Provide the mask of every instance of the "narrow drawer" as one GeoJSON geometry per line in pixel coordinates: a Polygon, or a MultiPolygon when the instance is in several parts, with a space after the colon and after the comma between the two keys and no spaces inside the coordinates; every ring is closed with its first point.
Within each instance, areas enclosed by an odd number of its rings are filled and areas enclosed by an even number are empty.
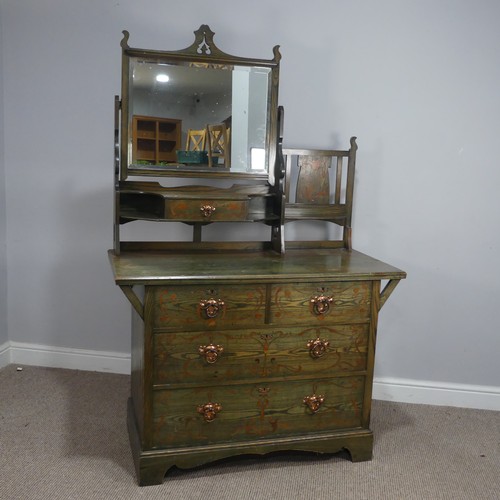
{"type": "Polygon", "coordinates": [[[203,222],[218,221],[243,221],[247,219],[248,209],[248,200],[200,199],[165,199],[165,218],[178,220],[203,222]]]}
{"type": "Polygon", "coordinates": [[[364,384],[364,376],[308,381],[263,383],[233,386],[155,391],[153,397],[153,448],[190,445],[197,445],[279,437],[361,427],[364,384]]]}
{"type": "Polygon", "coordinates": [[[338,282],[318,286],[318,283],[304,284],[277,284],[272,286],[271,297],[270,320],[271,324],[279,325],[306,324],[328,324],[354,322],[370,319],[371,293],[371,282],[338,282]]]}
{"type": "Polygon", "coordinates": [[[313,376],[318,373],[329,375],[344,372],[364,371],[366,366],[368,343],[368,324],[353,324],[351,325],[321,326],[302,328],[232,330],[211,332],[155,333],[154,338],[154,384],[213,384],[261,378],[308,376],[313,376]]]}
{"type": "Polygon", "coordinates": [[[169,287],[153,287],[153,323],[156,328],[163,328],[179,330],[210,330],[242,327],[264,323],[266,290],[264,286],[244,285],[202,286],[180,285],[169,287]]]}

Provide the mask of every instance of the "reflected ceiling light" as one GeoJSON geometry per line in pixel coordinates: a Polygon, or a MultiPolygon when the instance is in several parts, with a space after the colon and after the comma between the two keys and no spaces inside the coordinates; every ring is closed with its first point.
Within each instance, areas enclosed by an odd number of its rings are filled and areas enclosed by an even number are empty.
{"type": "Polygon", "coordinates": [[[156,81],[158,82],[165,83],[169,81],[169,79],[168,75],[161,73],[163,74],[160,74],[156,75],[156,81]]]}

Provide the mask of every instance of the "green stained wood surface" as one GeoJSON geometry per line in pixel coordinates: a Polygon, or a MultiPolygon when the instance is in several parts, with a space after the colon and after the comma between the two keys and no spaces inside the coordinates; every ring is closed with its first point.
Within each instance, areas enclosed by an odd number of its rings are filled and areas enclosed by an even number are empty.
{"type": "Polygon", "coordinates": [[[247,218],[248,205],[248,201],[232,200],[227,200],[203,199],[195,200],[166,200],[164,218],[172,220],[189,220],[206,222],[207,221],[243,221],[247,218]],[[202,211],[202,207],[210,207],[210,212],[204,215],[202,211]]]}
{"type": "Polygon", "coordinates": [[[337,323],[366,321],[369,317],[371,300],[371,290],[367,281],[329,282],[326,275],[324,280],[308,283],[276,283],[271,286],[270,301],[270,323],[278,325],[293,325],[297,324],[322,325],[337,323]],[[319,296],[325,296],[332,300],[328,310],[323,314],[315,314],[311,300],[319,296]]]}
{"type": "Polygon", "coordinates": [[[257,326],[266,324],[285,325],[308,324],[312,326],[365,321],[369,319],[371,299],[371,288],[368,281],[338,282],[323,281],[314,283],[293,283],[285,282],[268,285],[240,284],[220,284],[214,280],[207,284],[202,283],[195,285],[159,285],[151,288],[154,302],[153,313],[153,325],[157,328],[176,330],[206,330],[211,331],[239,327],[257,326]],[[316,314],[312,301],[320,295],[332,299],[328,309],[324,314],[316,314]],[[215,315],[209,316],[203,308],[203,303],[210,299],[221,305],[215,315]]]}
{"type": "MultiPolygon", "coordinates": [[[[128,427],[139,484],[160,484],[166,471],[173,466],[187,468],[239,454],[262,454],[285,449],[330,453],[346,448],[355,462],[372,458],[373,436],[369,428],[378,313],[401,279],[407,277],[403,271],[351,249],[351,219],[357,144],[353,136],[349,151],[315,150],[281,150],[283,115],[277,104],[280,53],[275,46],[273,60],[237,58],[216,48],[210,28],[203,24],[195,33],[195,42],[184,50],[167,52],[131,48],[125,31],[123,40],[122,99],[115,103],[115,141],[117,154],[119,135],[122,139],[115,163],[116,182],[114,249],[108,253],[116,282],[132,305],[132,356],[131,395],[128,411],[128,427]],[[172,63],[192,62],[210,66],[257,66],[271,69],[266,146],[270,172],[265,174],[231,173],[227,168],[191,166],[129,166],[130,110],[129,80],[130,57],[172,63]],[[120,225],[140,219],[152,221],[181,221],[193,226],[193,242],[149,241],[120,241],[120,225]],[[270,241],[204,241],[201,227],[214,222],[245,222],[262,221],[270,228],[270,241]],[[324,220],[343,226],[342,239],[332,241],[285,242],[284,223],[296,220],[324,220]],[[238,184],[226,188],[200,185],[170,187],[157,182],[131,181],[129,175],[253,179],[248,185],[238,184]],[[291,156],[297,157],[298,178],[294,203],[290,203],[291,156]],[[287,157],[285,175],[281,152],[287,157]],[[381,293],[381,280],[389,281],[381,293]],[[118,131],[118,116],[121,109],[121,127],[118,131]]],[[[160,138],[147,129],[144,135],[160,138]]]]}
{"type": "Polygon", "coordinates": [[[244,279],[247,283],[262,283],[288,280],[296,282],[326,280],[340,281],[393,279],[401,279],[407,277],[405,272],[359,252],[340,249],[323,249],[289,250],[284,254],[278,254],[272,251],[238,251],[225,250],[198,252],[194,251],[174,252],[163,251],[159,252],[123,252],[118,256],[110,249],[109,255],[116,283],[120,285],[135,284],[152,284],[181,283],[189,280],[191,284],[197,282],[217,281],[221,283],[226,282],[239,282],[244,279]]]}
{"type": "Polygon", "coordinates": [[[299,169],[295,202],[298,203],[321,204],[328,204],[330,196],[329,174],[328,170],[331,164],[331,157],[309,156],[299,156],[298,163],[299,169]]]}
{"type": "Polygon", "coordinates": [[[196,467],[217,460],[240,454],[260,455],[272,452],[293,450],[320,453],[333,453],[346,449],[350,454],[353,462],[372,460],[373,434],[369,429],[358,428],[333,431],[329,432],[300,434],[292,437],[257,438],[252,440],[240,441],[229,444],[209,444],[200,446],[164,448],[153,450],[145,450],[141,447],[137,425],[134,415],[132,400],[128,402],[127,423],[139,485],[143,486],[161,484],[167,471],[174,465],[182,469],[196,467]]]}
{"type": "Polygon", "coordinates": [[[366,371],[369,324],[361,324],[329,326],[309,326],[289,328],[257,328],[242,330],[183,332],[158,332],[153,335],[154,351],[154,373],[153,382],[156,386],[188,385],[214,385],[236,383],[251,379],[269,380],[273,379],[313,377],[319,373],[335,375],[366,371]],[[219,345],[222,349],[215,362],[209,363],[199,351],[200,346],[219,345]],[[318,338],[329,343],[324,355],[316,358],[311,355],[308,343],[318,338]]]}
{"type": "Polygon", "coordinates": [[[340,248],[292,249],[283,254],[262,249],[222,246],[217,249],[201,245],[197,251],[179,247],[175,250],[126,251],[118,255],[108,252],[116,282],[126,293],[134,307],[131,403],[128,416],[129,431],[140,484],[159,484],[170,466],[193,467],[213,460],[243,453],[264,453],[280,450],[304,450],[322,453],[348,449],[354,461],[371,459],[373,438],[369,427],[377,317],[380,308],[405,272],[358,252],[340,248]],[[206,421],[198,408],[209,403],[216,405],[219,410],[212,421],[206,421]],[[325,400],[315,414],[304,402],[304,397],[322,396],[325,400]],[[208,363],[205,348],[210,345],[220,348],[215,363],[208,363]],[[325,347],[323,355],[315,359],[309,344],[317,340],[325,347]],[[205,305],[212,299],[221,306],[214,317],[209,317],[205,305]],[[329,305],[321,315],[316,308],[318,296],[329,305]],[[384,292],[380,293],[380,280],[390,280],[384,292]]]}
{"type": "Polygon", "coordinates": [[[222,443],[309,433],[361,427],[364,384],[364,377],[344,377],[335,379],[318,379],[287,382],[276,382],[230,386],[201,387],[185,389],[154,391],[153,436],[153,448],[199,444],[222,443]],[[218,403],[221,407],[214,420],[208,423],[196,409],[209,402],[218,403]],[[324,396],[324,402],[315,414],[303,402],[304,398],[314,394],[324,396]]]}
{"type": "Polygon", "coordinates": [[[206,329],[210,330],[258,325],[264,325],[266,298],[266,286],[261,286],[240,284],[236,285],[219,285],[213,281],[208,284],[193,285],[161,286],[152,288],[154,304],[153,313],[153,325],[156,327],[181,330],[195,330],[206,329]],[[215,316],[209,318],[200,303],[209,298],[221,303],[215,316]]]}

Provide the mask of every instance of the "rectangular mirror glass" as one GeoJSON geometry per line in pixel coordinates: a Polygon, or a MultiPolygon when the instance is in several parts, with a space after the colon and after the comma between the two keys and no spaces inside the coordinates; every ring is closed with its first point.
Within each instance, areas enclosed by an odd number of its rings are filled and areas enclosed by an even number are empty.
{"type": "Polygon", "coordinates": [[[175,169],[224,171],[230,173],[266,173],[269,165],[269,134],[271,110],[272,70],[265,67],[207,63],[184,61],[173,63],[159,62],[149,59],[131,57],[129,67],[129,98],[127,152],[129,170],[152,170],[165,171],[175,169]]]}

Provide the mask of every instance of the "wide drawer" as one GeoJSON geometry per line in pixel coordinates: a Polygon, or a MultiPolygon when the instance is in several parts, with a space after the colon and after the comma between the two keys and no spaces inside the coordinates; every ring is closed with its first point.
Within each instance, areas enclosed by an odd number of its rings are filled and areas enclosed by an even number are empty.
{"type": "Polygon", "coordinates": [[[363,396],[365,381],[363,376],[305,381],[281,382],[200,388],[155,391],[153,397],[153,448],[207,444],[304,434],[361,427],[363,396]]]}
{"type": "Polygon", "coordinates": [[[307,376],[313,376],[318,373],[330,375],[342,372],[362,371],[366,369],[369,324],[360,324],[269,329],[261,328],[207,332],[170,332],[154,333],[154,384],[212,384],[261,378],[307,376]]]}
{"type": "Polygon", "coordinates": [[[311,325],[356,322],[370,319],[371,299],[371,282],[338,282],[323,284],[314,283],[298,284],[285,283],[273,285],[271,291],[270,323],[277,325],[310,324],[311,325]]]}
{"type": "Polygon", "coordinates": [[[265,286],[247,285],[197,286],[187,285],[153,287],[153,323],[155,327],[179,330],[193,330],[206,329],[211,330],[251,326],[264,323],[266,290],[265,286]]]}
{"type": "Polygon", "coordinates": [[[214,221],[243,221],[247,219],[248,209],[248,200],[200,199],[165,199],[165,218],[178,220],[189,221],[207,222],[214,221]]]}

